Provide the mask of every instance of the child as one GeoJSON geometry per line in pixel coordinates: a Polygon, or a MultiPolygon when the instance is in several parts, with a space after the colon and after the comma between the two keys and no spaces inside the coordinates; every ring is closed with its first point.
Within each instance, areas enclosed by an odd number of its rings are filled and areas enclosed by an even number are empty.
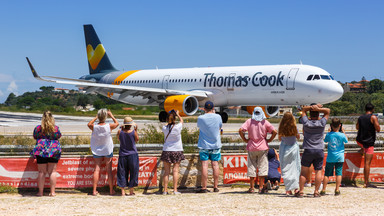
{"type": "Polygon", "coordinates": [[[264,187],[268,190],[275,189],[273,190],[278,190],[280,185],[281,174],[278,172],[278,168],[280,167],[279,157],[275,149],[270,148],[268,151],[268,166],[269,164],[268,171],[268,175],[266,179],[265,180],[266,186],[264,187]]]}
{"type": "Polygon", "coordinates": [[[323,141],[328,143],[328,155],[326,160],[326,164],[323,183],[323,188],[320,194],[325,196],[327,184],[329,180],[329,176],[333,176],[333,171],[335,168],[336,181],[335,196],[341,195],[339,188],[341,183],[342,177],[342,169],[344,161],[344,143],[348,142],[346,135],[342,132],[339,132],[341,126],[340,119],[333,117],[331,125],[331,132],[328,133],[323,141]]]}
{"type": "Polygon", "coordinates": [[[118,162],[117,177],[117,184],[121,189],[121,195],[124,196],[126,195],[124,188],[127,187],[129,188],[129,195],[135,195],[134,191],[134,187],[138,186],[139,163],[139,159],[137,150],[136,143],[139,139],[137,131],[137,125],[133,121],[131,117],[124,117],[124,123],[120,130],[118,131],[117,136],[120,142],[120,146],[118,162]],[[129,182],[127,181],[129,176],[129,182]]]}

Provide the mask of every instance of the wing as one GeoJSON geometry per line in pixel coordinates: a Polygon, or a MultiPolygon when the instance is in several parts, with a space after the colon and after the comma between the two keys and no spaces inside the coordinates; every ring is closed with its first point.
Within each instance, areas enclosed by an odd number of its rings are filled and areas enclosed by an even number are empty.
{"type": "Polygon", "coordinates": [[[159,98],[159,96],[184,95],[189,95],[194,96],[199,99],[207,98],[209,94],[213,94],[211,92],[198,90],[192,91],[185,91],[154,88],[145,87],[131,86],[115,85],[111,84],[99,83],[92,81],[84,80],[80,79],[60,78],[62,77],[44,76],[40,77],[37,73],[27,56],[26,58],[27,60],[33,75],[37,79],[43,81],[52,82],[62,84],[66,84],[75,85],[78,87],[82,87],[87,93],[104,91],[105,92],[111,92],[120,94],[119,100],[124,98],[128,96],[141,96],[144,98],[153,98],[151,99],[159,98]]]}

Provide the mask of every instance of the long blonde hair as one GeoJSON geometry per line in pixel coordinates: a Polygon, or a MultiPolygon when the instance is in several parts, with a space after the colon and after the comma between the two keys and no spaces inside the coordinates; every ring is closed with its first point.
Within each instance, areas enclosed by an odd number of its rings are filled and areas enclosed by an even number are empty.
{"type": "Polygon", "coordinates": [[[53,134],[55,131],[55,121],[53,116],[51,112],[49,111],[45,111],[43,114],[41,122],[41,125],[43,134],[48,135],[53,134]]]}
{"type": "Polygon", "coordinates": [[[278,135],[285,137],[292,136],[296,136],[298,132],[297,130],[296,121],[294,117],[291,112],[285,112],[280,122],[278,131],[278,135]]]}

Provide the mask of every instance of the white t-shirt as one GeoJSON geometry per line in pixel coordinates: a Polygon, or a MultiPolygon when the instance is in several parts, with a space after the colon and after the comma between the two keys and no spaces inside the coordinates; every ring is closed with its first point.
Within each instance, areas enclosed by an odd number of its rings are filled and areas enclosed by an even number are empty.
{"type": "Polygon", "coordinates": [[[91,149],[93,154],[99,156],[106,156],[110,155],[113,151],[113,141],[111,135],[111,131],[110,126],[109,124],[101,125],[96,125],[95,123],[93,130],[91,138],[91,149]]]}
{"type": "MultiPolygon", "coordinates": [[[[182,124],[180,123],[174,125],[171,132],[168,137],[165,141],[163,148],[163,151],[183,151],[183,149],[181,137],[182,124]]],[[[170,128],[166,126],[163,126],[162,130],[164,134],[164,140],[167,136],[170,128]]]]}

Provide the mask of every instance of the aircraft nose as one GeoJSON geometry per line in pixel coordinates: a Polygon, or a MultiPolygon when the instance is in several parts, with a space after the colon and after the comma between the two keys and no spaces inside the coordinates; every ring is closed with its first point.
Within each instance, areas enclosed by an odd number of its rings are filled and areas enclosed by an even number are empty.
{"type": "Polygon", "coordinates": [[[339,83],[335,81],[335,84],[334,85],[330,85],[328,89],[328,92],[330,96],[334,101],[337,100],[343,96],[344,91],[342,87],[339,83]]]}

